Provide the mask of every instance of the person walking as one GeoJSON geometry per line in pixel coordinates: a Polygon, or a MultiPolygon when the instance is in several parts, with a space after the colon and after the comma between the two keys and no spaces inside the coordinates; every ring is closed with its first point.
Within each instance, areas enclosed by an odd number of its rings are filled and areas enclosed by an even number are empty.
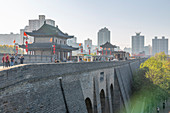
{"type": "Polygon", "coordinates": [[[18,59],[17,53],[15,53],[15,56],[14,59],[15,57],[14,61],[14,65],[17,65],[18,63],[18,61],[19,57],[18,59]]]}
{"type": "Polygon", "coordinates": [[[20,64],[23,64],[24,58],[24,56],[21,56],[20,59],[20,64]]]}
{"type": "Polygon", "coordinates": [[[7,54],[6,59],[6,67],[10,67],[10,59],[9,54],[7,54]]]}
{"type": "Polygon", "coordinates": [[[5,53],[2,59],[3,67],[3,68],[6,67],[6,60],[5,53]]]}
{"type": "Polygon", "coordinates": [[[12,53],[10,60],[11,58],[11,66],[15,65],[14,64],[14,59],[15,59],[12,53]]]}
{"type": "Polygon", "coordinates": [[[158,106],[157,109],[157,113],[159,113],[160,110],[158,106]]]}
{"type": "Polygon", "coordinates": [[[165,102],[163,102],[163,109],[165,109],[165,102]]]}

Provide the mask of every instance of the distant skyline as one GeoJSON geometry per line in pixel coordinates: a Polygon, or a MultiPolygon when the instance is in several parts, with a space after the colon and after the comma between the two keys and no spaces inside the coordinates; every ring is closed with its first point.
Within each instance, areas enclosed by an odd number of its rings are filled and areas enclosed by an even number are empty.
{"type": "MultiPolygon", "coordinates": [[[[169,16],[170,8],[170,1],[168,0],[134,0],[102,0],[57,0],[5,0],[1,0],[0,9],[1,18],[0,21],[0,34],[11,33],[9,32],[18,33],[27,25],[29,19],[38,19],[38,15],[46,15],[46,18],[52,19],[56,21],[56,23],[62,31],[74,36],[77,37],[78,42],[82,43],[88,38],[92,39],[94,45],[97,45],[97,32],[102,28],[107,27],[111,32],[111,43],[120,46],[122,50],[125,47],[131,47],[131,36],[135,35],[135,32],[141,32],[141,35],[145,35],[145,45],[151,44],[152,40],[156,35],[158,38],[162,38],[163,35],[170,40],[170,15],[169,16]]],[[[169,50],[170,48],[170,41],[169,42],[169,50]]]]}

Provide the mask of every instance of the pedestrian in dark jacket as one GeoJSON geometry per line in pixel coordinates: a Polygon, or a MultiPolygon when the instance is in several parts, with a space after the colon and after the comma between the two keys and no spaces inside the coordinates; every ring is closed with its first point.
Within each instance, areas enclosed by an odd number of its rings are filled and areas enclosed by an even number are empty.
{"type": "Polygon", "coordinates": [[[3,67],[3,69],[6,65],[6,60],[5,53],[2,59],[3,67]]]}
{"type": "Polygon", "coordinates": [[[21,56],[20,59],[20,64],[23,64],[24,60],[24,56],[21,56]]]}
{"type": "Polygon", "coordinates": [[[9,54],[7,54],[6,59],[6,67],[8,67],[9,66],[10,68],[10,59],[9,54]]]}
{"type": "Polygon", "coordinates": [[[11,66],[15,65],[14,64],[14,59],[15,59],[13,55],[13,53],[10,58],[11,62],[11,66]]]}

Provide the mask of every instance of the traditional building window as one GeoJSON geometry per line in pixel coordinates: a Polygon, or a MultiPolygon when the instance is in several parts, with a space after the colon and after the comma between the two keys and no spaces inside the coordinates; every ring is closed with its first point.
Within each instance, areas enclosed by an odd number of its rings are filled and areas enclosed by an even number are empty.
{"type": "Polygon", "coordinates": [[[56,42],[57,44],[57,40],[56,38],[56,42]]]}
{"type": "Polygon", "coordinates": [[[62,44],[62,41],[60,39],[60,44],[62,44]]]}

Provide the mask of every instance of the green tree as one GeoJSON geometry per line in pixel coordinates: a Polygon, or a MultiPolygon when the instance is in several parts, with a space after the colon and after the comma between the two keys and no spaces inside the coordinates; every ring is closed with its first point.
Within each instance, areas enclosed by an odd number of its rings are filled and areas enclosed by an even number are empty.
{"type": "Polygon", "coordinates": [[[169,65],[168,61],[167,60],[167,56],[163,53],[159,53],[161,54],[156,54],[155,57],[152,57],[148,59],[148,60],[141,64],[140,68],[146,68],[144,69],[148,68],[148,72],[147,70],[145,75],[147,79],[148,77],[153,83],[154,84],[158,85],[159,86],[164,89],[169,89],[169,75],[170,71],[168,67],[169,65]]]}

